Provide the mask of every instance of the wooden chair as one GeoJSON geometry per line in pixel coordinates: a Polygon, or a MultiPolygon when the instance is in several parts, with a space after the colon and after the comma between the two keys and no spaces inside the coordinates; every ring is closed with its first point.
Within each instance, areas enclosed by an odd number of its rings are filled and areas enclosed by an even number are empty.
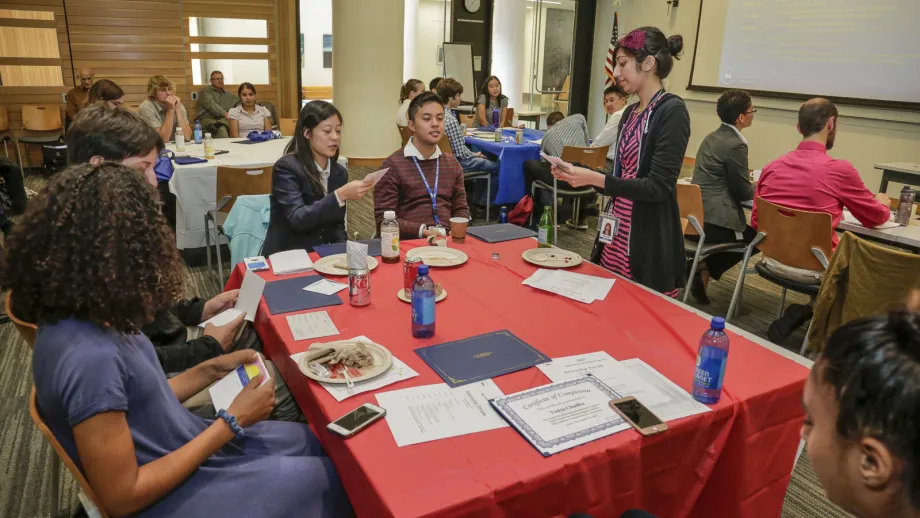
{"type": "Polygon", "coordinates": [[[141,103],[135,102],[131,102],[133,103],[125,103],[121,106],[125,109],[134,113],[138,113],[139,112],[139,108],[141,103]]]}
{"type": "Polygon", "coordinates": [[[413,133],[407,126],[403,126],[397,125],[397,128],[399,132],[402,144],[401,143],[402,147],[405,147],[409,140],[413,135],[413,133]]]}
{"type": "Polygon", "coordinates": [[[512,127],[512,122],[514,114],[514,109],[509,107],[505,108],[504,119],[504,123],[503,127],[512,127]]]}
{"type": "Polygon", "coordinates": [[[219,289],[223,286],[224,282],[220,244],[220,237],[223,233],[222,227],[237,197],[245,195],[271,194],[273,166],[255,167],[240,167],[218,166],[217,171],[217,186],[216,193],[217,201],[214,209],[209,210],[204,216],[207,257],[207,265],[211,268],[210,237],[210,227],[212,222],[217,232],[215,239],[215,245],[219,278],[219,289]]]}
{"type": "MultiPolygon", "coordinates": [[[[576,226],[579,219],[581,198],[598,194],[593,187],[584,187],[576,189],[558,189],[558,182],[554,179],[552,185],[539,180],[534,182],[532,188],[532,196],[535,200],[537,190],[543,190],[552,191],[553,201],[553,218],[554,236],[558,236],[557,206],[559,196],[574,197],[573,208],[573,221],[576,226]]],[[[564,146],[561,159],[570,163],[578,163],[586,167],[596,170],[603,170],[606,164],[606,156],[610,146],[592,147],[564,146]]]]}
{"type": "Polygon", "coordinates": [[[442,153],[447,154],[453,156],[453,150],[446,132],[443,133],[438,145],[442,153]]]}
{"type": "MultiPolygon", "coordinates": [[[[685,237],[685,248],[688,258],[693,258],[689,276],[690,281],[694,278],[700,261],[713,254],[726,251],[733,250],[744,252],[745,247],[736,243],[718,243],[709,245],[705,244],[706,236],[704,229],[704,211],[700,188],[698,185],[678,183],[676,191],[680,214],[682,230],[685,237]],[[698,236],[698,240],[686,239],[687,236],[698,236]]],[[[686,302],[690,291],[688,281],[688,287],[684,289],[682,301],[686,302]]]]}
{"type": "Polygon", "coordinates": [[[362,167],[373,168],[378,171],[382,166],[382,164],[386,157],[348,157],[348,167],[362,167]]]}
{"type": "Polygon", "coordinates": [[[279,118],[279,129],[283,136],[293,136],[296,129],[297,119],[287,118],[279,118]]]}
{"type": "MultiPolygon", "coordinates": [[[[44,144],[57,142],[63,140],[64,132],[60,106],[51,104],[52,105],[22,105],[22,129],[19,136],[16,140],[16,146],[20,169],[24,172],[21,154],[19,144],[44,144]]],[[[31,170],[30,156],[26,151],[26,163],[31,170]]]]}
{"type": "Polygon", "coordinates": [[[8,291],[6,297],[6,309],[7,315],[12,322],[22,338],[25,340],[30,347],[34,346],[37,330],[36,324],[25,321],[16,316],[12,304],[12,291],[8,291]]]}
{"type": "MultiPolygon", "coordinates": [[[[52,447],[57,456],[78,483],[80,487],[79,498],[89,516],[107,518],[100,500],[94,492],[86,479],[43,420],[37,405],[36,389],[33,385],[29,401],[29,409],[31,418],[52,447]]],[[[51,473],[47,475],[51,483],[50,494],[51,498],[50,507],[50,516],[58,516],[58,500],[60,463],[52,461],[51,473]]]]}
{"type": "MultiPolygon", "coordinates": [[[[29,407],[31,418],[52,447],[54,451],[80,485],[81,493],[79,497],[88,515],[92,517],[106,516],[100,502],[87,481],[45,423],[37,406],[36,390],[33,385],[29,401],[29,407]]],[[[12,303],[12,291],[8,291],[6,297],[6,308],[7,314],[22,338],[30,347],[34,347],[37,330],[36,324],[25,321],[15,315],[12,303]]],[[[58,516],[59,512],[58,496],[59,492],[60,464],[52,460],[51,472],[47,475],[50,485],[50,516],[58,516]]]]}
{"type": "Polygon", "coordinates": [[[9,154],[7,146],[7,142],[12,140],[12,133],[10,127],[8,108],[4,105],[0,105],[0,142],[3,142],[5,156],[8,158],[9,154]]]}
{"type": "Polygon", "coordinates": [[[475,122],[476,118],[474,114],[459,114],[459,120],[460,124],[465,124],[467,128],[473,128],[477,126],[475,122]]]}
{"type": "MultiPolygon", "coordinates": [[[[750,257],[755,247],[761,251],[763,255],[790,267],[819,272],[824,272],[828,267],[833,248],[832,243],[833,229],[831,216],[827,213],[802,211],[783,207],[766,201],[759,197],[755,200],[758,212],[758,232],[753,241],[746,247],[740,275],[736,284],[728,311],[725,317],[726,323],[733,316],[742,290],[750,257]]],[[[781,317],[784,306],[788,289],[811,296],[812,302],[819,292],[820,284],[807,284],[781,276],[765,266],[762,261],[755,265],[755,272],[766,280],[782,287],[782,293],[776,318],[781,317]]],[[[808,339],[807,329],[803,349],[808,339]]]]}

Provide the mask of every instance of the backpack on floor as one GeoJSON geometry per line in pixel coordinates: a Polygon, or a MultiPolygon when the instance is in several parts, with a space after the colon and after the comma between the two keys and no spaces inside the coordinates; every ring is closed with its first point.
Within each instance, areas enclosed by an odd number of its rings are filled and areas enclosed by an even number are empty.
{"type": "Polygon", "coordinates": [[[524,226],[532,213],[534,208],[534,203],[532,197],[529,195],[525,195],[508,215],[508,222],[520,226],[524,226]]]}

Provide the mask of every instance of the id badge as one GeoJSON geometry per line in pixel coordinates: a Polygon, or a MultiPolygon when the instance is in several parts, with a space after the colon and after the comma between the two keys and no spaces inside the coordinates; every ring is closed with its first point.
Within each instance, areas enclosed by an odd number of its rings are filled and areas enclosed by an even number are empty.
{"type": "Polygon", "coordinates": [[[601,243],[610,244],[616,234],[617,236],[620,220],[611,214],[609,213],[602,213],[599,218],[598,222],[599,240],[601,243]]]}

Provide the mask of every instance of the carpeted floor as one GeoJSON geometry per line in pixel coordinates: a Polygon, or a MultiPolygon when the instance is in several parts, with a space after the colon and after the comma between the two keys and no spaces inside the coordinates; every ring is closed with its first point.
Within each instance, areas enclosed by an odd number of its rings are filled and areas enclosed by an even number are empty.
{"type": "MultiPolygon", "coordinates": [[[[29,348],[20,338],[12,324],[0,325],[0,392],[5,395],[0,402],[0,518],[34,518],[48,516],[50,498],[47,478],[52,462],[59,462],[29,417],[28,398],[31,388],[31,354],[29,348]]],[[[816,480],[807,457],[803,454],[796,465],[785,500],[782,516],[786,518],[842,517],[849,516],[827,501],[816,480]]],[[[741,314],[731,322],[752,333],[765,338],[768,324],[775,318],[780,290],[756,276],[749,276],[745,284],[744,301],[741,314]]],[[[211,297],[219,291],[216,271],[202,267],[185,268],[186,290],[188,296],[211,297]]],[[[712,302],[709,306],[694,305],[707,313],[725,315],[738,272],[737,267],[725,275],[721,281],[712,283],[707,291],[712,302]]],[[[357,232],[359,238],[371,237],[374,228],[371,195],[363,200],[349,205],[348,222],[349,234],[357,232]]],[[[590,253],[595,231],[575,231],[561,226],[558,245],[586,256],[590,253]]],[[[53,516],[71,517],[77,506],[77,487],[71,476],[62,467],[59,513],[53,516]]],[[[798,352],[805,332],[800,329],[780,345],[798,352]]],[[[40,190],[46,182],[41,176],[29,175],[26,184],[33,189],[40,190]]],[[[355,168],[349,172],[353,178],[360,178],[371,170],[355,168]]],[[[807,303],[806,297],[790,294],[786,302],[807,303]]],[[[474,224],[484,224],[484,215],[477,212],[474,224]]],[[[492,218],[497,218],[497,211],[493,211],[492,218]]]]}

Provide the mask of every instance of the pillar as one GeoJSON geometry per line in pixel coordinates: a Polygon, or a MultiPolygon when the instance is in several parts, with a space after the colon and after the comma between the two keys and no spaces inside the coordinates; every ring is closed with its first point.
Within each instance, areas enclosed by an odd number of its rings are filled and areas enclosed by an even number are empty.
{"type": "Polygon", "coordinates": [[[523,79],[525,67],[529,68],[530,63],[525,63],[525,45],[527,38],[525,31],[525,20],[528,2],[524,0],[502,0],[494,2],[492,37],[492,53],[491,74],[498,76],[502,83],[503,94],[509,98],[509,105],[517,110],[522,108],[522,96],[525,90],[523,79]]]}
{"type": "Polygon", "coordinates": [[[347,157],[386,157],[400,147],[401,142],[395,123],[399,87],[402,83],[403,70],[404,0],[337,0],[332,2],[333,70],[333,88],[334,104],[343,115],[344,121],[341,149],[341,155],[347,157]]]}
{"type": "MultiPolygon", "coordinates": [[[[403,59],[403,83],[413,78],[416,69],[415,64],[415,56],[417,37],[417,20],[418,16],[419,0],[404,0],[404,14],[403,59]]],[[[425,81],[427,87],[427,79],[419,78],[420,80],[425,81]]]]}

